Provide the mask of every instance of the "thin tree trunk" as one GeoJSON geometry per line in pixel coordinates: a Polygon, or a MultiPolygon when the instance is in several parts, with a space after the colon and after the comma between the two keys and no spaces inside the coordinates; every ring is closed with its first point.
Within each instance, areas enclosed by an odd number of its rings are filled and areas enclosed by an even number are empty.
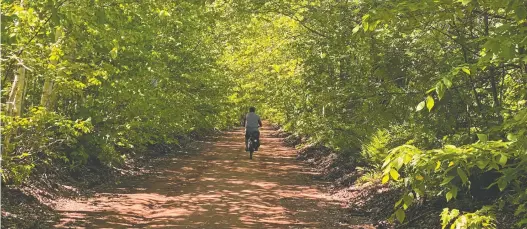
{"type": "Polygon", "coordinates": [[[18,69],[18,82],[16,86],[16,91],[15,96],[13,102],[14,108],[12,112],[13,117],[14,116],[19,117],[23,114],[22,113],[23,98],[26,81],[26,69],[22,66],[21,65],[18,69]]]}
{"type": "Polygon", "coordinates": [[[47,77],[45,80],[43,88],[42,97],[41,95],[40,105],[48,109],[51,109],[51,105],[50,100],[53,88],[53,82],[51,78],[52,77],[47,77]]]}
{"type": "Polygon", "coordinates": [[[22,107],[24,91],[25,86],[26,82],[26,70],[23,66],[19,66],[16,73],[15,72],[13,81],[8,99],[7,104],[6,114],[10,116],[16,116],[18,117],[22,115],[22,107]]]}
{"type": "Polygon", "coordinates": [[[494,108],[497,108],[500,104],[498,96],[497,84],[496,77],[496,72],[494,68],[495,67],[491,67],[489,74],[490,78],[490,82],[491,86],[493,100],[494,104],[493,105],[494,108]]]}
{"type": "MultiPolygon", "coordinates": [[[[46,77],[45,80],[42,93],[40,104],[43,108],[44,107],[49,110],[53,109],[54,99],[53,93],[54,79],[54,73],[53,75],[46,77]]],[[[59,45],[62,34],[61,32],[57,32],[55,35],[55,45],[59,45]]],[[[51,60],[51,64],[55,66],[59,63],[56,57],[55,59],[51,60]]]]}
{"type": "Polygon", "coordinates": [[[7,105],[6,114],[10,116],[13,114],[15,100],[16,98],[16,90],[18,86],[19,81],[18,74],[15,73],[14,76],[13,82],[11,86],[11,90],[7,101],[7,105]]]}

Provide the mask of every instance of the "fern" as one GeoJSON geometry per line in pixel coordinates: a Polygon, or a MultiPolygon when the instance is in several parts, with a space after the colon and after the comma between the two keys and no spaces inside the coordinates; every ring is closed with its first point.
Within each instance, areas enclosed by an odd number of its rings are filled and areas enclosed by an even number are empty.
{"type": "Polygon", "coordinates": [[[361,153],[364,158],[375,167],[380,167],[385,159],[389,152],[388,146],[391,140],[391,135],[386,129],[380,129],[370,138],[368,143],[363,145],[361,153]]]}

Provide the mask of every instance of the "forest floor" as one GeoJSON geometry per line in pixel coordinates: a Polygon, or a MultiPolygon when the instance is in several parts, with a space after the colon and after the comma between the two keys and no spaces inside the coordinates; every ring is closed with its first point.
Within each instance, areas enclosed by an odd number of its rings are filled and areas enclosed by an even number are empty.
{"type": "Polygon", "coordinates": [[[346,207],[349,199],[329,194],[330,183],[319,178],[320,174],[305,162],[298,160],[295,148],[285,146],[281,138],[277,136],[277,131],[270,127],[264,127],[261,131],[261,139],[262,145],[251,161],[243,148],[243,129],[234,129],[200,143],[200,148],[185,156],[169,154],[154,159],[150,164],[151,170],[141,175],[126,178],[117,184],[111,183],[95,187],[92,193],[82,198],[63,199],[55,203],[53,209],[61,215],[54,227],[63,228],[234,228],[374,228],[366,217],[351,215],[346,207]]]}

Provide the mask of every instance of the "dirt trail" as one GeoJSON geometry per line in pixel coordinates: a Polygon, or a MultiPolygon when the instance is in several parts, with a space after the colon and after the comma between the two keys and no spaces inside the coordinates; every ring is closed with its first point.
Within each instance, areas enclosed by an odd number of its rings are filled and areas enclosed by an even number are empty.
{"type": "Polygon", "coordinates": [[[187,157],[175,156],[165,157],[154,165],[156,172],[127,180],[115,186],[102,188],[92,197],[82,200],[60,201],[55,209],[63,216],[57,228],[374,228],[366,225],[360,225],[364,219],[350,217],[342,207],[345,201],[333,198],[322,191],[321,187],[325,185],[322,181],[313,179],[314,174],[309,167],[294,159],[296,155],[294,149],[282,146],[280,138],[272,138],[273,129],[263,128],[261,137],[262,145],[259,152],[255,153],[253,160],[249,160],[247,153],[243,151],[243,131],[239,129],[226,133],[210,142],[205,142],[200,153],[187,157]]]}

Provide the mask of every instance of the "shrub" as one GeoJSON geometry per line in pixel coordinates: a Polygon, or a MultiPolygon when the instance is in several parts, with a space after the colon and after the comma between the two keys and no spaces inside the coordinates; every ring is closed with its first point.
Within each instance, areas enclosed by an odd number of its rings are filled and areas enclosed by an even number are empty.
{"type": "Polygon", "coordinates": [[[31,109],[27,117],[2,116],[2,135],[4,139],[2,151],[2,178],[5,183],[20,183],[28,177],[35,166],[40,164],[49,165],[55,159],[62,159],[68,161],[75,158],[68,158],[63,149],[75,145],[79,137],[89,132],[93,129],[89,120],[69,120],[54,112],[50,112],[40,107],[36,107],[31,109]]]}

